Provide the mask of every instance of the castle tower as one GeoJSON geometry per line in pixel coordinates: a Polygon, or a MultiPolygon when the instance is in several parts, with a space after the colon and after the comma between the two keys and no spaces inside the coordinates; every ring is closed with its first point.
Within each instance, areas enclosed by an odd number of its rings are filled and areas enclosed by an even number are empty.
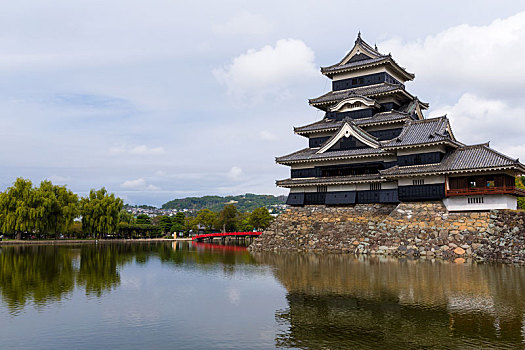
{"type": "Polygon", "coordinates": [[[332,80],[332,90],[324,95],[309,100],[310,105],[325,112],[322,120],[303,126],[294,128],[295,133],[308,139],[308,147],[288,155],[277,157],[275,162],[291,167],[291,178],[276,181],[277,185],[290,189],[287,204],[296,206],[309,205],[350,205],[358,203],[393,203],[415,201],[442,200],[449,210],[516,209],[516,196],[525,196],[524,192],[514,186],[514,176],[525,173],[525,165],[490,148],[488,144],[467,146],[455,139],[447,116],[426,119],[422,113],[430,106],[406,91],[404,83],[413,80],[415,76],[396,63],[390,54],[384,55],[364,41],[359,34],[352,49],[338,64],[321,68],[322,74],[332,80]]]}

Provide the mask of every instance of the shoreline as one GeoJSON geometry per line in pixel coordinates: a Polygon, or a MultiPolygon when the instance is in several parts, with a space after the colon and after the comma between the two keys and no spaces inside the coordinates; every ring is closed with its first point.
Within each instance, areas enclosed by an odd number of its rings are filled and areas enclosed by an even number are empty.
{"type": "Polygon", "coordinates": [[[191,241],[191,238],[149,238],[145,239],[75,239],[41,240],[14,240],[0,241],[0,246],[5,245],[54,245],[81,244],[120,243],[138,243],[172,241],[174,242],[179,241],[191,241]]]}

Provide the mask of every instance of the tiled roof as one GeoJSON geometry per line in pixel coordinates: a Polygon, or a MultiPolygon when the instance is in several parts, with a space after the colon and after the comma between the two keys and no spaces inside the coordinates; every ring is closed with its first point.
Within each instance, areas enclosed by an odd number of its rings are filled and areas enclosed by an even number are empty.
{"type": "Polygon", "coordinates": [[[523,171],[525,168],[518,160],[510,158],[488,147],[488,143],[470,146],[461,146],[444,157],[440,163],[423,165],[407,166],[397,166],[381,171],[381,175],[388,176],[411,175],[425,173],[445,173],[449,172],[462,171],[508,167],[513,168],[517,168],[523,171]]]}
{"type": "Polygon", "coordinates": [[[387,148],[392,147],[397,147],[410,146],[447,141],[454,142],[454,141],[448,131],[448,119],[445,117],[434,118],[421,120],[409,120],[405,125],[402,132],[397,138],[383,142],[382,146],[387,148]]]}
{"type": "MultiPolygon", "coordinates": [[[[405,113],[397,111],[388,111],[384,112],[378,113],[371,117],[365,118],[353,119],[353,122],[357,125],[363,127],[370,125],[393,122],[400,122],[411,118],[405,113]]],[[[324,130],[328,131],[338,129],[342,125],[344,121],[337,121],[330,119],[323,119],[323,120],[310,124],[300,127],[294,128],[294,131],[299,134],[312,132],[324,130]]]]}
{"type": "Polygon", "coordinates": [[[299,186],[303,185],[322,184],[340,184],[351,183],[368,182],[376,180],[380,181],[384,181],[379,174],[365,174],[367,175],[344,176],[338,176],[322,178],[292,178],[281,180],[276,181],[277,186],[290,187],[299,186]]]}
{"type": "Polygon", "coordinates": [[[308,100],[311,105],[319,104],[328,103],[340,101],[347,98],[354,96],[373,96],[379,94],[386,93],[398,90],[404,90],[404,84],[395,84],[384,82],[383,83],[359,87],[343,90],[331,91],[319,97],[308,100]]]}
{"type": "Polygon", "coordinates": [[[305,149],[295,152],[291,154],[279,157],[276,158],[276,162],[285,164],[290,162],[305,161],[339,158],[366,157],[377,155],[386,154],[390,154],[390,153],[379,148],[363,148],[347,150],[335,151],[331,151],[318,154],[316,153],[320,148],[305,148],[305,149]]]}

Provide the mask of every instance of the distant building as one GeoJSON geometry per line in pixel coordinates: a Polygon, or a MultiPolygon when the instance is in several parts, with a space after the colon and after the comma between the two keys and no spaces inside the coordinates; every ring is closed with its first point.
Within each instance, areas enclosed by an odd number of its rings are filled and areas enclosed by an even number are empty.
{"type": "Polygon", "coordinates": [[[442,200],[449,210],[516,209],[516,195],[525,196],[524,192],[514,187],[514,179],[516,175],[525,173],[525,166],[519,162],[490,148],[488,143],[475,145],[466,145],[455,139],[447,116],[426,119],[422,113],[430,106],[406,91],[404,82],[413,80],[415,76],[396,63],[390,54],[385,55],[362,40],[359,34],[351,51],[337,64],[321,68],[321,73],[332,80],[332,90],[324,95],[309,100],[309,104],[325,112],[322,120],[303,126],[294,128],[295,133],[308,139],[308,147],[288,155],[275,158],[277,163],[291,167],[291,178],[277,181],[277,185],[291,190],[286,204],[298,206],[307,205],[346,205],[358,203],[392,203],[412,201],[442,200]]]}

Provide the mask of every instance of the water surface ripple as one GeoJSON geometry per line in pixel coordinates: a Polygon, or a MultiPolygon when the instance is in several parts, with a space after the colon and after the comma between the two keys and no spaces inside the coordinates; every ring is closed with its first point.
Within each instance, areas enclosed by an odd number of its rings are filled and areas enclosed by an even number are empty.
{"type": "Polygon", "coordinates": [[[470,349],[523,349],[525,344],[525,268],[496,264],[457,264],[435,260],[420,260],[377,258],[358,258],[348,255],[326,255],[287,253],[250,253],[243,248],[181,242],[158,242],[154,243],[116,243],[68,245],[10,246],[0,247],[0,347],[23,349],[145,349],[266,349],[270,348],[317,349],[470,349]]]}

